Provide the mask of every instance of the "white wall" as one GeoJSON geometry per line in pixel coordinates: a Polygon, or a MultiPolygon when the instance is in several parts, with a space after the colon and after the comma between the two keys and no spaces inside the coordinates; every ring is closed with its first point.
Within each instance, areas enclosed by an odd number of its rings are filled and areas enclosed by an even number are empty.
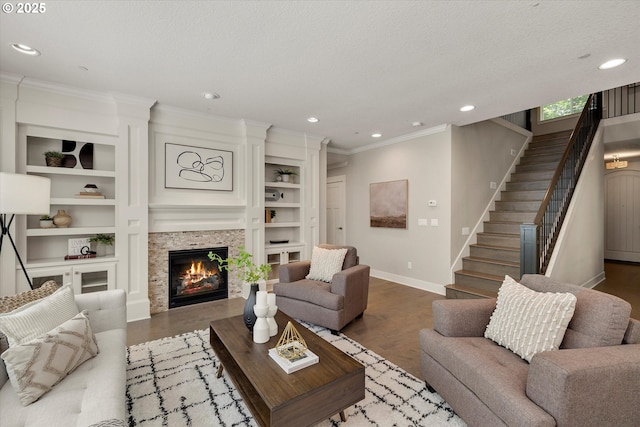
{"type": "Polygon", "coordinates": [[[452,129],[452,163],[451,250],[452,270],[461,269],[461,255],[468,255],[468,245],[475,242],[475,233],[482,231],[483,219],[488,219],[488,211],[493,208],[494,197],[498,196],[505,180],[509,178],[511,172],[531,137],[531,133],[502,119],[495,119],[452,129]],[[466,237],[462,232],[462,228],[469,228],[470,234],[466,237]],[[496,182],[496,189],[490,189],[490,182],[496,182]]]}
{"type": "Polygon", "coordinates": [[[417,136],[408,140],[353,154],[349,158],[347,167],[329,170],[330,176],[346,175],[347,186],[346,191],[347,240],[347,244],[357,247],[361,263],[372,266],[372,275],[443,294],[445,285],[449,283],[451,195],[451,127],[447,126],[425,136],[417,136]],[[371,228],[369,224],[369,184],[374,183],[408,179],[408,229],[371,228]],[[438,220],[439,226],[418,226],[418,218],[438,220]],[[429,207],[427,202],[432,199],[437,201],[437,207],[429,207]],[[407,262],[412,262],[412,270],[407,267],[407,262]]]}
{"type": "Polygon", "coordinates": [[[603,129],[602,124],[596,133],[589,153],[571,202],[555,248],[545,275],[559,281],[572,283],[587,287],[593,287],[604,279],[604,167],[603,158],[604,154],[603,129]]]}

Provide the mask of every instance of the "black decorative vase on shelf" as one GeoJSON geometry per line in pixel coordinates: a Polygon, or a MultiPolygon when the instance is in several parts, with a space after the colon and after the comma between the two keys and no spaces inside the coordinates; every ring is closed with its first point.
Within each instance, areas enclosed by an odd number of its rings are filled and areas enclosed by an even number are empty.
{"type": "Polygon", "coordinates": [[[257,319],[254,310],[254,306],[256,303],[256,295],[260,285],[256,284],[251,284],[250,292],[245,304],[244,308],[244,312],[243,316],[244,322],[248,329],[252,332],[257,319]]]}

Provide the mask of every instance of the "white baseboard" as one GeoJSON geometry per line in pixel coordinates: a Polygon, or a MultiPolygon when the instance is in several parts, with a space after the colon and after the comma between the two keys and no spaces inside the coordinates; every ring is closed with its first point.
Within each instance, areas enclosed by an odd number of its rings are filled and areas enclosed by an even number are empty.
{"type": "Polygon", "coordinates": [[[127,322],[129,322],[146,319],[150,318],[150,303],[148,299],[144,299],[146,300],[130,301],[127,302],[127,322]]]}
{"type": "Polygon", "coordinates": [[[606,279],[604,270],[602,272],[598,274],[594,277],[588,280],[580,286],[590,289],[593,288],[606,279]]]}
{"type": "Polygon", "coordinates": [[[395,282],[400,284],[419,289],[438,294],[439,295],[446,295],[446,288],[442,285],[413,278],[407,277],[372,269],[369,274],[374,277],[395,282]]]}

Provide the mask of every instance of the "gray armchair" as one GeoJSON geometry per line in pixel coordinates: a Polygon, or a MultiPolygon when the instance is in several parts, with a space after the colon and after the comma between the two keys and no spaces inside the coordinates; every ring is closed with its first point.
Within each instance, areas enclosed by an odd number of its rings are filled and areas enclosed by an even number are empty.
{"type": "Polygon", "coordinates": [[[340,273],[336,273],[330,283],[306,279],[305,276],[309,274],[311,261],[302,261],[279,266],[279,283],[273,285],[276,296],[276,303],[279,310],[294,318],[304,320],[330,329],[335,334],[351,321],[362,315],[367,307],[370,266],[360,265],[356,248],[348,246],[318,245],[322,248],[329,249],[348,248],[340,273]]]}
{"type": "Polygon", "coordinates": [[[439,300],[433,303],[433,316],[434,328],[420,330],[421,372],[428,385],[434,388],[469,426],[576,426],[637,426],[640,419],[640,322],[629,318],[631,307],[629,303],[615,296],[569,284],[559,283],[540,275],[524,275],[520,283],[538,292],[568,292],[577,296],[575,310],[559,350],[542,352],[534,355],[529,363],[516,354],[484,337],[484,332],[495,307],[496,299],[439,300]]]}

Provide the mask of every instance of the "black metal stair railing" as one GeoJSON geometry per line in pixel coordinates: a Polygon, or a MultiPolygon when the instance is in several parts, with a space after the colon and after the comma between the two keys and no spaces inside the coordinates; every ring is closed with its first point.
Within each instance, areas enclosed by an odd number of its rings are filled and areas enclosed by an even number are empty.
{"type": "Polygon", "coordinates": [[[602,117],[602,93],[591,94],[572,133],[569,142],[548,189],[533,223],[522,224],[520,231],[520,265],[521,275],[535,273],[544,274],[548,265],[574,191],[600,121],[602,117]]]}

